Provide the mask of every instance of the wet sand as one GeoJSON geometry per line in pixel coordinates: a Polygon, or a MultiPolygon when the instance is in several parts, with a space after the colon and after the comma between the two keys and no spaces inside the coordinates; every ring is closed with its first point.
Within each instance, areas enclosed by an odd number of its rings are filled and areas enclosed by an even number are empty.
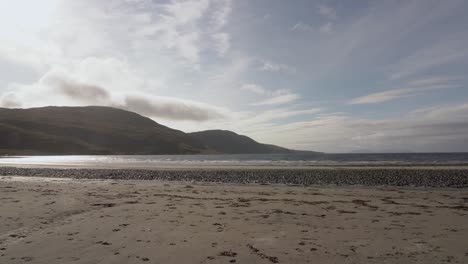
{"type": "Polygon", "coordinates": [[[468,189],[384,187],[323,187],[315,186],[307,187],[276,185],[249,185],[152,181],[67,179],[0,176],[0,263],[375,263],[468,263],[468,189]]]}

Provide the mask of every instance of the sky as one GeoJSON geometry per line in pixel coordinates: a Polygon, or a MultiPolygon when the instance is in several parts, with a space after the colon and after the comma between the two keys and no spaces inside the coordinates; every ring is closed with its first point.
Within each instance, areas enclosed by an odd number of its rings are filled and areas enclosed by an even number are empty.
{"type": "Polygon", "coordinates": [[[0,0],[0,107],[25,108],[53,105],[66,106],[102,105],[126,109],[149,117],[159,123],[187,132],[211,129],[225,129],[249,136],[258,141],[296,149],[330,152],[468,152],[468,0],[339,1],[325,0],[234,0],[166,1],[144,0],[0,0]]]}

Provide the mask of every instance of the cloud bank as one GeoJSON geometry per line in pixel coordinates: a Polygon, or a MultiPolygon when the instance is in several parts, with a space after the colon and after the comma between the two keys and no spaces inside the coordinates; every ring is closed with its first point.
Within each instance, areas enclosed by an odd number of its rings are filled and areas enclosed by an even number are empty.
{"type": "Polygon", "coordinates": [[[19,93],[10,93],[2,97],[0,101],[1,105],[5,107],[18,107],[22,105],[22,101],[26,103],[35,100],[34,106],[45,106],[49,104],[51,98],[43,97],[37,97],[36,94],[54,94],[53,100],[65,101],[69,105],[97,105],[115,107],[133,111],[146,116],[157,119],[170,120],[179,120],[199,122],[224,118],[228,118],[228,111],[224,109],[217,107],[188,100],[184,100],[168,97],[163,97],[151,95],[144,95],[132,93],[111,93],[109,89],[93,84],[84,83],[64,74],[56,72],[48,72],[37,84],[30,86],[25,86],[19,93]]]}
{"type": "Polygon", "coordinates": [[[40,80],[42,85],[49,86],[51,87],[58,93],[68,97],[74,100],[82,101],[90,103],[103,102],[110,100],[110,95],[108,91],[101,87],[96,85],[91,85],[83,83],[55,74],[48,74],[40,80]]]}
{"type": "Polygon", "coordinates": [[[208,106],[197,103],[180,100],[176,100],[172,98],[167,98],[155,97],[151,99],[147,97],[132,95],[134,96],[126,96],[122,105],[116,105],[114,106],[136,112],[149,117],[173,120],[205,121],[218,119],[227,117],[221,110],[211,106],[208,106]]]}

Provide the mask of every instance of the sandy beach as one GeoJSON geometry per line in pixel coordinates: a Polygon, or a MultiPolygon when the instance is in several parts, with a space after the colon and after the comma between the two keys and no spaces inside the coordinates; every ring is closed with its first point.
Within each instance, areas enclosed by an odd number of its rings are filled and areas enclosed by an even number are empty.
{"type": "Polygon", "coordinates": [[[336,187],[324,186],[248,185],[165,181],[105,180],[0,176],[0,263],[266,263],[468,263],[468,190],[464,188],[425,188],[344,186],[336,187]]]}

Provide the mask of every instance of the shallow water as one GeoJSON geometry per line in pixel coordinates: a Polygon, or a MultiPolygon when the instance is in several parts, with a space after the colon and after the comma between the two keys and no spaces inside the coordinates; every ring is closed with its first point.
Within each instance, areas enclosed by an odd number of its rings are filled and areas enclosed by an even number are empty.
{"type": "Polygon", "coordinates": [[[461,164],[468,165],[468,153],[397,153],[375,154],[328,154],[306,153],[296,153],[292,154],[239,154],[233,155],[229,154],[219,155],[109,155],[43,156],[28,156],[2,157],[0,160],[0,165],[47,165],[70,166],[128,166],[154,167],[171,166],[315,166],[338,165],[448,165],[461,164]]]}

